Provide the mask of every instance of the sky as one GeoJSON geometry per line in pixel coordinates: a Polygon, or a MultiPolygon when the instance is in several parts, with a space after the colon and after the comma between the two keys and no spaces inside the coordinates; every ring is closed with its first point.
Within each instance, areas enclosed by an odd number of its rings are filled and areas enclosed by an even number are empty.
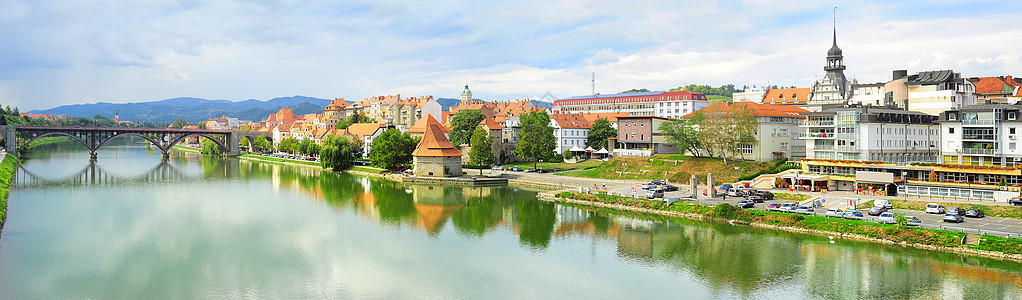
{"type": "Polygon", "coordinates": [[[966,77],[1022,75],[1022,2],[1009,0],[827,1],[756,0],[638,1],[407,1],[125,0],[0,0],[0,105],[16,106],[25,111],[78,103],[151,101],[177,97],[196,97],[237,101],[298,95],[354,101],[378,95],[457,97],[467,82],[476,98],[487,100],[562,98],[591,93],[593,72],[597,93],[614,93],[636,88],[664,90],[689,84],[773,85],[807,87],[823,76],[826,51],[830,48],[834,23],[847,68],[845,75],[862,83],[887,81],[895,69],[918,71],[953,69],[966,77]]]}

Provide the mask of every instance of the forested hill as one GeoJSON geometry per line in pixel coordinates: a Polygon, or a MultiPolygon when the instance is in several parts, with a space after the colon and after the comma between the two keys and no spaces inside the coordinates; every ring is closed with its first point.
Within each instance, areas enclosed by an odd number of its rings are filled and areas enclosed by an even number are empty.
{"type": "Polygon", "coordinates": [[[184,118],[191,123],[203,121],[213,117],[225,115],[243,120],[260,121],[284,107],[291,108],[296,115],[311,113],[321,113],[331,100],[302,96],[275,98],[263,101],[253,99],[235,102],[226,100],[211,100],[199,98],[182,97],[156,101],[132,103],[98,103],[67,105],[45,110],[35,110],[28,113],[49,113],[53,115],[66,114],[75,117],[85,117],[89,118],[99,115],[112,119],[117,112],[121,120],[159,122],[172,122],[178,118],[184,118]]]}

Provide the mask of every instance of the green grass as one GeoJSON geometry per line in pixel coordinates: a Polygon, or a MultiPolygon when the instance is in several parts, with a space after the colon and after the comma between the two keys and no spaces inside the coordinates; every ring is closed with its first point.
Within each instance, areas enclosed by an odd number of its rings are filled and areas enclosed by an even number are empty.
{"type": "Polygon", "coordinates": [[[0,163],[0,227],[1,229],[6,217],[6,213],[7,201],[9,190],[16,167],[16,159],[12,154],[7,154],[0,163]]]}
{"type": "Polygon", "coordinates": [[[361,166],[353,166],[353,167],[349,169],[352,171],[356,171],[374,174],[387,174],[391,172],[389,170],[371,167],[361,166]]]}
{"type": "Polygon", "coordinates": [[[62,142],[71,140],[71,138],[66,136],[52,136],[38,139],[29,144],[26,148],[27,149],[38,146],[48,144],[62,142]]]}
{"type": "Polygon", "coordinates": [[[608,161],[582,171],[563,173],[564,176],[606,179],[636,179],[640,180],[661,179],[667,179],[673,182],[688,182],[691,175],[696,175],[700,182],[704,182],[708,173],[713,173],[717,184],[734,182],[740,177],[775,168],[778,162],[733,161],[729,159],[726,164],[722,158],[695,157],[676,154],[665,155],[659,154],[651,157],[637,157],[623,156],[615,157],[608,161]]]}
{"type": "MultiPolygon", "coordinates": [[[[536,167],[541,167],[545,169],[552,169],[556,167],[558,171],[565,170],[570,170],[583,169],[593,167],[601,164],[604,161],[592,159],[577,163],[552,163],[546,162],[536,163],[536,167]]],[[[524,169],[533,168],[533,162],[515,162],[513,163],[502,164],[502,166],[518,166],[524,169]]]]}
{"type": "Polygon", "coordinates": [[[979,250],[996,251],[1013,254],[1022,254],[1022,240],[1013,238],[997,237],[999,236],[982,235],[979,245],[970,247],[979,250]]]}
{"type": "Polygon", "coordinates": [[[893,208],[910,210],[925,211],[925,205],[928,203],[938,203],[946,207],[956,206],[966,209],[979,209],[983,211],[986,216],[1004,218],[1018,219],[1022,221],[1022,207],[1009,206],[976,204],[966,203],[953,203],[934,201],[898,200],[900,199],[888,199],[892,204],[893,208]]]}
{"type": "Polygon", "coordinates": [[[774,193],[774,195],[775,199],[779,199],[797,201],[802,201],[807,200],[811,197],[808,195],[799,194],[783,193],[774,193]]]}
{"type": "Polygon", "coordinates": [[[242,157],[249,158],[255,160],[259,160],[272,162],[289,163],[300,164],[320,167],[321,163],[319,162],[305,161],[285,159],[269,157],[258,155],[244,154],[240,156],[242,157]]]}

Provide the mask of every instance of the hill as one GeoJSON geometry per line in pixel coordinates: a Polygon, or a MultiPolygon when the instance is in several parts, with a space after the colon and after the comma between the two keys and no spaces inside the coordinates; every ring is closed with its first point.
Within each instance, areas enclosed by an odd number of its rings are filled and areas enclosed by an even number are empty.
{"type": "Polygon", "coordinates": [[[44,110],[34,110],[28,113],[66,114],[75,117],[86,117],[90,118],[98,114],[112,119],[117,112],[122,120],[158,122],[172,122],[178,118],[184,118],[191,123],[203,121],[213,117],[224,115],[235,117],[243,120],[260,121],[281,108],[292,108],[295,114],[320,113],[332,100],[302,96],[280,97],[264,101],[252,99],[236,102],[225,100],[212,100],[200,98],[182,97],[148,102],[126,103],[110,103],[102,102],[87,104],[66,105],[44,110]]]}

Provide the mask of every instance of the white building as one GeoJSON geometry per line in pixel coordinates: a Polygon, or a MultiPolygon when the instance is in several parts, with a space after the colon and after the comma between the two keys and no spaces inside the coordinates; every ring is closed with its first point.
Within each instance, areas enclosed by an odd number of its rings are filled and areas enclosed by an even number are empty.
{"type": "Polygon", "coordinates": [[[742,92],[738,93],[733,93],[732,98],[734,102],[749,102],[762,103],[763,99],[767,92],[768,88],[765,87],[761,88],[757,88],[755,87],[750,89],[746,89],[742,92]]]}
{"type": "Polygon", "coordinates": [[[550,127],[554,127],[555,147],[555,152],[559,154],[574,147],[586,148],[586,143],[591,125],[583,116],[576,114],[567,114],[562,113],[550,115],[551,119],[550,127]]]}
{"type": "Polygon", "coordinates": [[[1022,150],[1019,146],[1022,136],[1022,105],[994,104],[990,105],[974,105],[947,111],[940,115],[941,132],[944,137],[944,142],[940,145],[944,163],[954,165],[1000,166],[1007,167],[1022,166],[1022,150]]]}
{"type": "Polygon", "coordinates": [[[934,117],[923,113],[906,111],[865,107],[834,108],[820,112],[809,113],[802,125],[805,131],[802,135],[806,140],[806,159],[830,159],[856,161],[881,161],[889,163],[910,163],[914,162],[933,163],[939,162],[940,125],[934,122],[934,117]]]}
{"type": "Polygon", "coordinates": [[[848,103],[852,105],[869,106],[881,106],[894,105],[894,103],[887,103],[885,99],[885,92],[884,87],[885,83],[874,83],[870,84],[851,84],[852,93],[848,103]]]}
{"type": "Polygon", "coordinates": [[[554,101],[552,111],[563,113],[617,113],[624,112],[634,116],[653,116],[669,118],[678,118],[682,116],[709,106],[706,96],[700,93],[681,91],[671,92],[656,91],[652,92],[643,92],[601,95],[580,96],[567,98],[554,101]]]}
{"type": "Polygon", "coordinates": [[[885,84],[884,88],[885,94],[885,101],[892,103],[903,109],[921,112],[935,116],[945,111],[960,108],[964,106],[976,104],[975,85],[967,84],[960,74],[950,70],[930,71],[922,72],[912,75],[908,75],[906,70],[894,70],[893,75],[893,80],[885,84]]]}

